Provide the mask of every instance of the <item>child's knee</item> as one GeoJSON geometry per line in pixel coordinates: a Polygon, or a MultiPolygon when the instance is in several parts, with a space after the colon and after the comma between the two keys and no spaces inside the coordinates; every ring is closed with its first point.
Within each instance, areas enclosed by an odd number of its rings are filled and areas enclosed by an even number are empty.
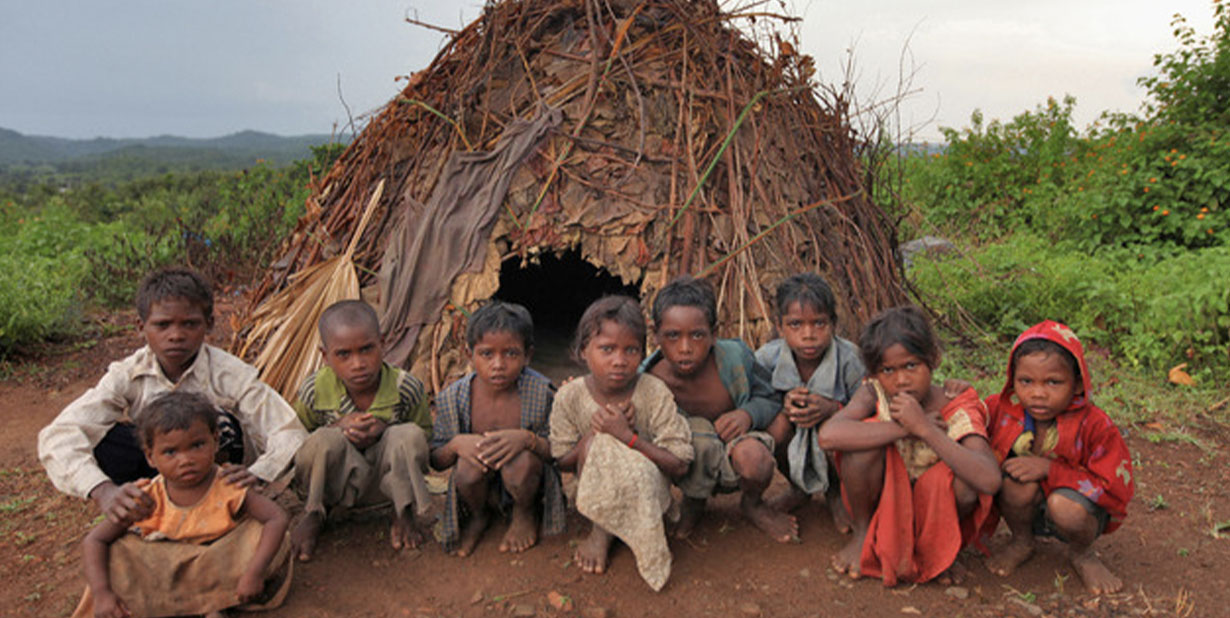
{"type": "Polygon", "coordinates": [[[959,511],[964,513],[976,506],[979,500],[979,493],[960,478],[954,477],[952,484],[952,489],[954,493],[956,503],[959,511]]]}
{"type": "Polygon", "coordinates": [[[1053,492],[1046,498],[1047,510],[1047,516],[1058,530],[1066,537],[1085,536],[1097,532],[1098,523],[1096,518],[1089,512],[1085,506],[1073,499],[1058,492],[1053,492]]]}
{"type": "Polygon", "coordinates": [[[1036,482],[1023,483],[1006,476],[997,495],[997,502],[1005,509],[1016,510],[1037,508],[1040,504],[1043,497],[1040,484],[1036,482]]]}
{"type": "Polygon", "coordinates": [[[731,448],[730,455],[732,465],[741,477],[750,477],[771,476],[775,461],[767,446],[758,440],[750,438],[740,441],[731,448]]]}
{"type": "Polygon", "coordinates": [[[427,436],[421,427],[413,423],[404,423],[391,425],[385,429],[384,438],[401,447],[416,453],[429,453],[427,436]]]}
{"type": "Polygon", "coordinates": [[[532,489],[537,490],[543,471],[543,461],[533,453],[527,450],[520,453],[502,467],[500,473],[506,489],[516,498],[525,490],[532,489]]]}
{"type": "Polygon", "coordinates": [[[453,482],[461,491],[481,484],[485,484],[487,474],[485,470],[465,459],[459,458],[453,471],[453,482]]]}
{"type": "Polygon", "coordinates": [[[325,426],[317,429],[310,433],[296,452],[294,459],[295,465],[301,467],[312,464],[320,459],[333,460],[342,457],[351,444],[340,428],[332,426],[325,426]]]}

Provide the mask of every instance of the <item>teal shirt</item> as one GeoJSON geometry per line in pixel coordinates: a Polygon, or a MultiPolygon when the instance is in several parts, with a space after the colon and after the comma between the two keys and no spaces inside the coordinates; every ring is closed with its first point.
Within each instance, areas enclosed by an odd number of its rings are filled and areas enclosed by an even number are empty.
{"type": "MultiPolygon", "coordinates": [[[[715,355],[719,378],[727,390],[736,408],[746,410],[752,419],[752,429],[759,430],[766,429],[781,409],[782,396],[772,387],[770,371],[758,363],[751,349],[741,339],[724,339],[715,341],[711,353],[715,355]]],[[[644,361],[638,370],[646,372],[664,358],[659,349],[644,361]]]]}

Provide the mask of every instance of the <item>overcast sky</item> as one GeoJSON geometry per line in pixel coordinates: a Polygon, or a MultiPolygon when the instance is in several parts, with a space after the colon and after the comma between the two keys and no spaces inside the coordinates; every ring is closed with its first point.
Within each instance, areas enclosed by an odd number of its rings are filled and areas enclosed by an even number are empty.
{"type": "MultiPolygon", "coordinates": [[[[0,126],[25,133],[69,137],[139,137],[166,134],[208,138],[249,129],[282,134],[327,133],[346,124],[347,115],[337,95],[339,76],[344,97],[355,116],[378,108],[400,90],[394,78],[426,67],[442,44],[444,35],[403,22],[406,15],[457,29],[480,14],[482,3],[475,0],[86,0],[0,0],[0,126]]],[[[1028,3],[989,0],[785,0],[805,19],[801,27],[802,51],[815,57],[824,82],[841,82],[845,51],[853,47],[859,71],[856,80],[865,96],[877,89],[882,97],[896,89],[899,61],[906,44],[916,70],[912,87],[922,90],[903,107],[903,123],[914,126],[935,117],[919,134],[926,139],[939,135],[938,126],[965,127],[971,111],[980,107],[988,118],[1008,119],[1053,95],[1073,94],[1078,100],[1078,121],[1089,123],[1103,110],[1136,111],[1143,95],[1135,79],[1151,70],[1153,53],[1175,49],[1170,23],[1174,12],[1183,13],[1202,35],[1211,30],[1211,3],[1207,0],[1038,0],[1028,3]]],[[[760,8],[776,10],[777,0],[760,8]]]]}

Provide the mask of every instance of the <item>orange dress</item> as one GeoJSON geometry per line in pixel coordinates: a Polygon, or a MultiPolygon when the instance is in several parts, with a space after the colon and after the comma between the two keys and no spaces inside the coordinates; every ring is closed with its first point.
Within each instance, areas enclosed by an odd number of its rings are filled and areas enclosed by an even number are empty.
{"type": "Polygon", "coordinates": [[[133,524],[132,529],[145,540],[169,540],[193,544],[206,544],[219,538],[234,529],[238,524],[237,517],[246,497],[247,489],[235,486],[222,480],[216,471],[211,485],[203,497],[193,505],[179,506],[172,502],[167,493],[164,476],[159,475],[142,488],[155,502],[155,508],[149,517],[133,524]]]}
{"type": "MultiPolygon", "coordinates": [[[[908,438],[902,442],[914,442],[911,448],[885,448],[885,479],[877,509],[872,516],[860,559],[861,575],[881,578],[886,586],[892,586],[903,580],[918,583],[926,582],[941,574],[953,564],[961,548],[973,541],[985,552],[977,537],[992,508],[993,496],[980,493],[978,505],[970,516],[960,520],[952,487],[954,472],[941,460],[920,471],[913,465],[926,458],[927,448],[916,439],[908,438]],[[903,454],[915,460],[908,468],[903,454]],[[912,482],[911,467],[918,475],[912,482]]],[[[941,411],[949,426],[949,436],[958,441],[969,435],[987,436],[985,425],[985,409],[975,390],[970,388],[948,403],[941,411]]]]}

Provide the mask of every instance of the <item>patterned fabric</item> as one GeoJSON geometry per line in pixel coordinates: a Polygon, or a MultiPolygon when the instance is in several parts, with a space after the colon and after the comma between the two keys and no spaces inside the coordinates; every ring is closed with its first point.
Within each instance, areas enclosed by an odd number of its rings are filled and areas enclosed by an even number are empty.
{"type": "Polygon", "coordinates": [[[164,476],[159,475],[142,488],[154,502],[154,509],[149,517],[133,524],[131,528],[148,541],[167,540],[193,544],[205,544],[217,539],[234,529],[237,524],[237,518],[246,498],[247,490],[224,482],[216,469],[208,491],[194,505],[180,506],[171,501],[166,489],[164,476]]]}
{"type": "MultiPolygon", "coordinates": [[[[472,432],[471,385],[477,374],[471,373],[453,383],[437,394],[434,426],[431,443],[432,450],[442,447],[458,435],[472,432]]],[[[521,403],[520,428],[529,430],[544,439],[549,438],[549,418],[554,397],[554,388],[549,379],[540,373],[527,367],[518,379],[517,388],[521,403]]],[[[546,462],[543,467],[542,506],[540,529],[543,536],[558,534],[564,530],[566,521],[565,502],[560,475],[554,463],[546,462]]],[[[455,551],[460,539],[460,532],[470,514],[462,500],[458,497],[451,474],[441,525],[441,542],[446,552],[455,551]]],[[[512,500],[500,486],[503,502],[512,500]]]]}
{"type": "Polygon", "coordinates": [[[124,359],[112,363],[98,384],[69,404],[52,423],[39,432],[38,446],[39,458],[52,482],[61,491],[84,499],[94,487],[109,480],[94,457],[94,449],[115,425],[129,419],[135,422],[140,419],[147,404],[159,395],[174,390],[199,393],[240,420],[250,460],[256,454],[248,470],[263,480],[272,481],[287,468],[307,434],[292,408],[272,388],[260,381],[257,370],[231,354],[205,343],[199,349],[195,360],[176,383],[170,382],[163,373],[153,352],[146,346],[124,359]]]}
{"type": "MultiPolygon", "coordinates": [[[[1076,491],[1107,511],[1111,516],[1104,532],[1112,532],[1120,526],[1126,516],[1126,509],[1135,491],[1131,455],[1119,430],[1107,414],[1092,403],[1090,395],[1091,381],[1081,342],[1066,325],[1047,320],[1025,331],[1016,341],[1013,350],[1029,339],[1042,338],[1058,344],[1074,356],[1078,363],[1084,388],[1081,395],[1075,396],[1067,411],[1056,417],[1054,426],[1045,439],[1044,456],[1052,459],[1047,477],[1041,481],[1042,490],[1048,496],[1057,489],[1065,487],[1076,491]]],[[[1006,383],[1002,392],[987,398],[992,448],[1001,462],[1011,455],[1012,447],[1032,423],[1032,418],[1015,399],[1013,389],[1013,368],[1010,354],[1006,383]]]]}
{"type": "MultiPolygon", "coordinates": [[[[948,437],[957,442],[969,435],[978,435],[986,439],[987,435],[985,424],[985,408],[975,395],[974,404],[963,407],[953,407],[951,403],[944,410],[948,437]]],[[[922,440],[912,436],[895,441],[895,445],[902,458],[911,481],[915,481],[933,465],[940,461],[938,454],[922,440]]],[[[866,380],[874,390],[876,397],[876,419],[885,422],[892,422],[887,394],[882,385],[874,377],[866,380]]]]}
{"type": "Polygon", "coordinates": [[[429,401],[422,384],[418,379],[402,369],[383,363],[380,380],[375,397],[367,410],[360,411],[349,395],[342,381],[330,367],[326,366],[305,380],[299,391],[294,408],[300,420],[309,431],[335,423],[345,415],[360,412],[367,412],[389,424],[412,422],[418,425],[430,435],[432,424],[429,401]]]}

